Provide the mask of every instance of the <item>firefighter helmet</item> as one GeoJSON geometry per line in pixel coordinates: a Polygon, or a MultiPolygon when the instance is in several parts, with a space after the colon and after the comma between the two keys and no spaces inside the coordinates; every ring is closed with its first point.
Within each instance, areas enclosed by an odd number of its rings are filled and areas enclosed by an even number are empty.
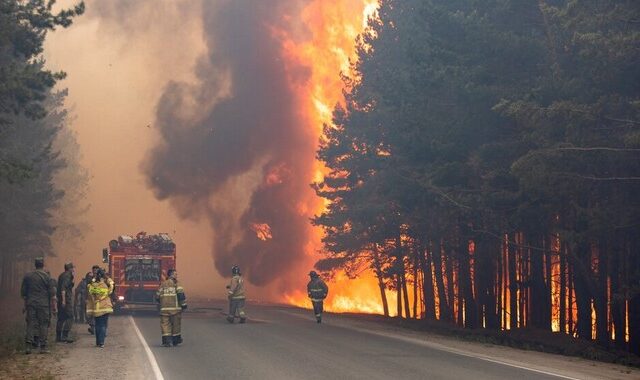
{"type": "Polygon", "coordinates": [[[240,275],[240,267],[236,265],[235,264],[232,268],[232,275],[240,275]]]}
{"type": "Polygon", "coordinates": [[[312,270],[313,271],[310,271],[309,275],[311,278],[315,278],[319,277],[318,273],[317,272],[312,270]]]}

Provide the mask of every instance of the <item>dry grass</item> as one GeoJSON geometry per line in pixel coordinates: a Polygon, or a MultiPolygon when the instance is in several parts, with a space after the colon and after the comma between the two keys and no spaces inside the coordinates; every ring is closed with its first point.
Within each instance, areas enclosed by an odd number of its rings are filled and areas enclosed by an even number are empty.
{"type": "MultiPolygon", "coordinates": [[[[55,343],[50,346],[51,354],[45,355],[34,353],[30,355],[25,355],[24,350],[25,346],[24,341],[25,324],[24,317],[22,313],[22,302],[17,298],[4,298],[0,300],[1,309],[0,320],[0,379],[23,379],[46,380],[58,378],[52,373],[56,372],[56,363],[59,361],[60,353],[56,350],[55,343]]],[[[49,342],[55,341],[55,326],[50,332],[49,342]]],[[[55,323],[55,319],[51,322],[55,323]]]]}

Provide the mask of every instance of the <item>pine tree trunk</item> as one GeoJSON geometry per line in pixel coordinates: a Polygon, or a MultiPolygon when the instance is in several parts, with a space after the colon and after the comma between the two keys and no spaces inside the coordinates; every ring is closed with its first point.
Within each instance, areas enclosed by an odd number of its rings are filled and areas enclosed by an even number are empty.
{"type": "Polygon", "coordinates": [[[608,249],[606,243],[603,241],[598,250],[598,286],[595,298],[596,324],[596,340],[598,344],[606,346],[609,342],[608,327],[608,315],[607,311],[608,299],[608,249]]]}
{"type": "MultiPolygon", "coordinates": [[[[609,270],[611,282],[611,298],[610,311],[612,320],[614,325],[615,339],[615,346],[619,349],[626,349],[625,334],[625,327],[624,312],[625,308],[624,297],[620,284],[620,279],[621,275],[620,270],[620,256],[625,254],[623,249],[619,249],[619,245],[615,244],[614,248],[611,252],[610,270],[609,270]]],[[[616,241],[618,237],[614,237],[614,241],[616,241]]]]}
{"type": "Polygon", "coordinates": [[[414,257],[413,268],[413,317],[418,320],[418,297],[419,299],[418,290],[418,259],[416,254],[414,254],[413,259],[414,257]]]}
{"type": "Polygon", "coordinates": [[[446,290],[444,285],[442,263],[442,249],[441,240],[437,238],[434,242],[431,253],[433,260],[433,264],[438,294],[440,316],[440,320],[445,321],[451,321],[451,310],[446,295],[446,290]]]}
{"type": "Polygon", "coordinates": [[[591,270],[588,266],[589,262],[590,250],[587,244],[583,243],[576,246],[576,248],[572,253],[570,264],[574,267],[574,287],[577,310],[577,314],[576,329],[578,337],[590,340],[592,336],[591,303],[593,298],[589,288],[589,278],[591,270]]]}
{"type": "Polygon", "coordinates": [[[425,318],[429,320],[435,320],[435,297],[433,285],[433,280],[431,260],[429,251],[421,247],[420,248],[419,257],[421,268],[423,275],[423,284],[422,288],[425,307],[425,318]]]}
{"type": "Polygon", "coordinates": [[[382,265],[380,261],[380,256],[377,243],[373,245],[373,258],[374,268],[377,279],[378,285],[380,292],[384,315],[385,317],[389,317],[389,307],[387,298],[386,293],[386,287],[384,283],[383,273],[382,269],[382,265]]]}
{"type": "MultiPolygon", "coordinates": [[[[509,244],[508,251],[508,277],[509,299],[509,306],[508,310],[510,323],[509,323],[511,331],[518,328],[518,321],[517,317],[518,309],[517,291],[516,268],[516,248],[513,244],[509,244]]],[[[514,234],[513,239],[518,235],[514,234]]]]}
{"type": "Polygon", "coordinates": [[[477,309],[472,290],[471,285],[470,257],[468,248],[460,249],[460,261],[459,259],[460,273],[460,291],[464,300],[464,316],[465,320],[464,327],[472,329],[478,327],[477,309]]]}
{"type": "Polygon", "coordinates": [[[404,300],[404,304],[405,318],[410,319],[411,317],[409,300],[408,293],[406,274],[405,265],[404,267],[404,262],[403,262],[401,274],[402,282],[402,291],[404,300]]]}
{"type": "Polygon", "coordinates": [[[636,355],[640,355],[640,291],[638,291],[640,286],[640,278],[637,277],[640,272],[640,258],[638,254],[639,245],[637,237],[634,236],[632,242],[631,249],[629,253],[630,279],[630,286],[635,287],[635,292],[630,295],[629,300],[628,318],[629,320],[629,350],[636,355]]]}
{"type": "Polygon", "coordinates": [[[397,317],[402,318],[402,282],[400,273],[398,273],[397,275],[396,273],[396,278],[397,308],[397,317]]]}
{"type": "MultiPolygon", "coordinates": [[[[544,284],[544,291],[543,295],[544,299],[543,306],[544,304],[543,313],[541,316],[542,328],[549,331],[552,331],[552,283],[554,280],[553,275],[552,260],[554,254],[548,233],[544,235],[542,235],[542,246],[545,249],[543,254],[545,269],[543,286],[544,284]]],[[[528,250],[532,253],[532,248],[528,250]]]]}
{"type": "Polygon", "coordinates": [[[567,322],[566,318],[567,310],[566,299],[567,295],[566,288],[566,259],[565,244],[561,243],[559,254],[560,277],[559,281],[560,291],[559,314],[559,331],[563,333],[567,333],[567,322]]]}

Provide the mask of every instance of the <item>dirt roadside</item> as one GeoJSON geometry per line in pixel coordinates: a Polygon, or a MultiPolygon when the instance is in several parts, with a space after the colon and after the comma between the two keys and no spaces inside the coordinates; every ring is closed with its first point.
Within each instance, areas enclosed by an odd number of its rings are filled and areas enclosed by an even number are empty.
{"type": "Polygon", "coordinates": [[[143,346],[136,333],[131,318],[123,314],[109,317],[108,330],[104,348],[97,348],[95,341],[95,337],[89,334],[85,324],[78,324],[74,326],[76,341],[71,344],[58,345],[60,356],[56,371],[51,372],[57,378],[65,378],[69,379],[84,378],[90,379],[97,378],[122,379],[148,379],[153,378],[153,372],[143,346]]]}
{"type": "MultiPolygon", "coordinates": [[[[39,380],[62,379],[97,379],[101,378],[116,379],[154,379],[153,370],[146,355],[144,348],[137,335],[129,316],[119,315],[110,317],[108,330],[104,348],[97,348],[94,336],[88,333],[86,324],[76,324],[73,329],[74,343],[64,343],[50,344],[50,354],[40,354],[36,351],[30,355],[24,355],[23,331],[24,327],[23,323],[16,323],[12,331],[4,334],[2,339],[12,339],[11,345],[13,352],[0,358],[0,379],[22,379],[39,380]]],[[[54,342],[55,327],[50,332],[49,342],[54,342]]]]}

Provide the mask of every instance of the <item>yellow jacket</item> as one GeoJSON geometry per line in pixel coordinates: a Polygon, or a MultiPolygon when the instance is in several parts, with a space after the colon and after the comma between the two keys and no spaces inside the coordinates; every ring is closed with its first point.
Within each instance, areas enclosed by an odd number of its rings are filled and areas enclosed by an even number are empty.
{"type": "Polygon", "coordinates": [[[86,311],[89,316],[98,317],[106,314],[113,313],[113,308],[110,296],[113,288],[102,280],[100,281],[90,283],[87,288],[88,291],[86,311]]]}
{"type": "Polygon", "coordinates": [[[240,300],[245,298],[244,282],[243,278],[239,275],[234,275],[231,280],[231,283],[227,287],[227,292],[229,299],[240,300]]]}
{"type": "Polygon", "coordinates": [[[156,299],[160,304],[160,309],[161,315],[174,315],[180,313],[187,304],[183,288],[177,284],[177,282],[170,278],[162,282],[156,293],[156,299]]]}

